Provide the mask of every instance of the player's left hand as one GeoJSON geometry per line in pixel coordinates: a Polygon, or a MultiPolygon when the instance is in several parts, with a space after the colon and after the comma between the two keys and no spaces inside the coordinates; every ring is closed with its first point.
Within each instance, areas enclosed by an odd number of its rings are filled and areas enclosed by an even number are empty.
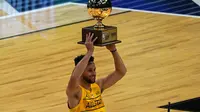
{"type": "Polygon", "coordinates": [[[107,45],[106,48],[111,51],[117,50],[116,49],[116,48],[115,44],[109,44],[111,45],[107,45]]]}

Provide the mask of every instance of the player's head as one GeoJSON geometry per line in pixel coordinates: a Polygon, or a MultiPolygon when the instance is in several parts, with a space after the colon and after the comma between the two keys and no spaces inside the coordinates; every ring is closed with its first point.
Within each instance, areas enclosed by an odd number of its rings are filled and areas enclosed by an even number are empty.
{"type": "MultiPolygon", "coordinates": [[[[90,83],[90,84],[95,82],[96,78],[96,67],[94,62],[94,58],[95,57],[91,56],[87,65],[87,66],[84,71],[82,75],[81,76],[82,79],[88,83],[90,83]]],[[[82,60],[85,55],[81,55],[77,56],[74,60],[75,64],[75,66],[82,60]]]]}

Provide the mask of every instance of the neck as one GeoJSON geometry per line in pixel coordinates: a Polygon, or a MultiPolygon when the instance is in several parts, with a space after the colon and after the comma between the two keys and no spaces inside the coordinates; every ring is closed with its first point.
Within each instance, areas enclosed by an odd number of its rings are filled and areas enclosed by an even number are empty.
{"type": "Polygon", "coordinates": [[[90,91],[91,89],[91,84],[86,82],[85,80],[81,79],[80,81],[80,85],[86,89],[90,91]]]}

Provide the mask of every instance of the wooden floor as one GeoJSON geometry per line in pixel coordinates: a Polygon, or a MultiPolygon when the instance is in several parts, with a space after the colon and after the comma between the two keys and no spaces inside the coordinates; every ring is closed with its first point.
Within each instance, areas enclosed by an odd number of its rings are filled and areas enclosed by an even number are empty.
{"type": "MultiPolygon", "coordinates": [[[[170,100],[171,103],[196,97],[199,97],[200,89],[200,37],[200,20],[193,18],[154,14],[139,12],[130,12],[109,17],[104,22],[105,24],[119,27],[118,28],[118,36],[119,40],[122,40],[122,43],[117,45],[118,50],[124,61],[128,70],[127,74],[119,83],[104,92],[103,96],[108,112],[166,112],[168,111],[156,107],[167,104],[170,100]]],[[[81,23],[62,27],[3,40],[0,41],[0,94],[0,111],[5,112],[68,112],[66,104],[67,99],[65,93],[66,86],[74,66],[73,61],[74,57],[86,51],[83,45],[76,44],[81,38],[81,28],[95,24],[95,21],[89,21],[81,23]]],[[[112,56],[110,54],[104,47],[95,47],[95,51],[94,55],[97,68],[97,72],[98,78],[105,76],[111,72],[114,68],[112,56]]],[[[175,112],[179,111],[171,111],[175,112]]]]}
{"type": "MultiPolygon", "coordinates": [[[[4,38],[9,37],[14,35],[18,35],[26,33],[45,29],[62,25],[69,24],[76,22],[83,21],[83,20],[92,19],[92,17],[88,14],[86,6],[70,4],[68,5],[62,6],[54,8],[44,9],[46,10],[40,10],[35,12],[29,13],[14,17],[10,17],[6,19],[0,19],[1,29],[0,34],[0,38],[4,38]]],[[[117,14],[115,13],[125,12],[125,11],[117,9],[113,9],[111,14],[117,14]]]]}

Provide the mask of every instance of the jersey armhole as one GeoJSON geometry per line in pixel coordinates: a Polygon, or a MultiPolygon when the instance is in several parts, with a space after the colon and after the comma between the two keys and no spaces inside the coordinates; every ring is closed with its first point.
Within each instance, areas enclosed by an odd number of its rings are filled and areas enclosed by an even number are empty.
{"type": "Polygon", "coordinates": [[[69,102],[67,100],[67,104],[69,109],[74,109],[78,107],[83,99],[83,88],[80,86],[79,86],[81,89],[80,93],[81,91],[81,97],[78,104],[74,107],[72,108],[69,106],[69,102]]]}
{"type": "Polygon", "coordinates": [[[100,90],[102,94],[104,90],[103,91],[103,87],[102,89],[98,83],[94,83],[100,90]]]}

